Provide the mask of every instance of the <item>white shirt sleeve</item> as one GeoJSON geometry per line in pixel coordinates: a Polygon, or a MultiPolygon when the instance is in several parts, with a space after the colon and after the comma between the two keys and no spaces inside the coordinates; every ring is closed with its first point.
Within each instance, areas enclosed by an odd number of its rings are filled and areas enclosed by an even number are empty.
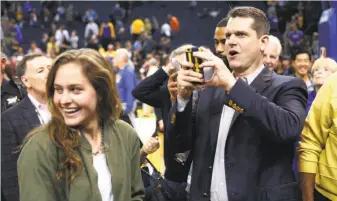
{"type": "Polygon", "coordinates": [[[177,108],[178,112],[183,112],[185,109],[189,101],[190,100],[186,100],[180,99],[178,96],[177,101],[177,108]]]}

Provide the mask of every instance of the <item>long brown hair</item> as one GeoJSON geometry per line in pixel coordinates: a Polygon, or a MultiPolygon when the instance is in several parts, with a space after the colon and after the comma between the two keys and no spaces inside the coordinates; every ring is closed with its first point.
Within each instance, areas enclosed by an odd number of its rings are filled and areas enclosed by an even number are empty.
{"type": "Polygon", "coordinates": [[[115,77],[114,73],[111,67],[104,57],[94,50],[84,48],[84,49],[71,50],[63,53],[56,58],[49,73],[46,86],[47,88],[47,101],[49,110],[51,114],[51,121],[46,125],[30,133],[27,137],[30,137],[35,134],[44,130],[48,132],[52,141],[65,153],[65,160],[59,162],[56,178],[59,180],[63,175],[65,168],[70,171],[69,177],[67,178],[69,183],[77,176],[81,173],[83,166],[78,150],[81,145],[81,137],[78,130],[68,127],[65,123],[62,115],[55,105],[53,100],[54,94],[54,82],[56,74],[60,66],[69,63],[77,63],[82,67],[82,71],[95,89],[99,99],[97,107],[99,117],[103,120],[115,120],[119,118],[122,109],[120,100],[117,93],[115,77]]]}

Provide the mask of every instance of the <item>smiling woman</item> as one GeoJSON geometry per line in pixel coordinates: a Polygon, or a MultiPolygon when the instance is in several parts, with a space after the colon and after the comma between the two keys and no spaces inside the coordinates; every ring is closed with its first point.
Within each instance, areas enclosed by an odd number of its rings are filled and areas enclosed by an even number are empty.
{"type": "Polygon", "coordinates": [[[42,200],[100,200],[104,201],[121,200],[142,200],[144,192],[139,165],[139,143],[136,132],[132,127],[118,119],[121,112],[121,104],[116,90],[115,77],[111,67],[97,51],[86,49],[80,49],[66,52],[57,57],[52,66],[47,81],[47,92],[48,106],[52,116],[51,120],[47,125],[36,130],[29,134],[25,140],[18,162],[18,169],[20,192],[20,199],[25,201],[42,200]]]}

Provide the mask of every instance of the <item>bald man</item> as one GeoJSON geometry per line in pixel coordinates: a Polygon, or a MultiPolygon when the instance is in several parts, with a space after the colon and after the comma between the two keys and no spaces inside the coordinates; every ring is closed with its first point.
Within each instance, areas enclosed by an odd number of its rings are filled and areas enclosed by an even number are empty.
{"type": "Polygon", "coordinates": [[[263,59],[263,61],[264,65],[268,67],[271,71],[273,71],[278,68],[277,67],[279,59],[280,53],[281,55],[282,47],[280,41],[278,38],[272,35],[269,35],[269,42],[264,52],[263,59]]]}
{"type": "Polygon", "coordinates": [[[135,99],[132,94],[132,90],[136,87],[137,82],[136,79],[136,75],[133,66],[131,66],[128,55],[128,50],[123,48],[116,50],[116,52],[113,60],[114,66],[118,68],[119,70],[116,76],[117,89],[122,103],[123,110],[128,116],[131,122],[132,126],[135,126],[135,114],[134,114],[136,107],[136,103],[135,99]]]}

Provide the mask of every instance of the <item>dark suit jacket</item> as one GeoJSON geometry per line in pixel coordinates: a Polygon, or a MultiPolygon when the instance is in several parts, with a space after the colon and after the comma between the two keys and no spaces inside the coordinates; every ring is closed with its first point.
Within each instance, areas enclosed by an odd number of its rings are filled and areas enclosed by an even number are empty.
{"type": "Polygon", "coordinates": [[[169,111],[172,105],[170,99],[170,95],[167,86],[168,76],[162,68],[160,68],[152,75],[140,82],[132,92],[134,97],[142,102],[157,108],[161,108],[162,117],[164,124],[164,158],[166,169],[165,173],[165,177],[169,180],[177,182],[186,182],[187,177],[188,173],[189,167],[182,165],[175,161],[175,152],[171,150],[172,146],[169,142],[166,132],[169,111]]]}
{"type": "Polygon", "coordinates": [[[228,197],[230,201],[275,201],[283,200],[294,201],[300,200],[300,191],[292,170],[292,162],[294,154],[294,145],[303,127],[306,114],[305,109],[307,101],[307,91],[305,83],[297,78],[277,75],[265,68],[250,85],[239,78],[229,94],[222,88],[210,87],[201,91],[196,117],[196,123],[192,125],[191,117],[192,105],[190,101],[183,112],[177,112],[176,104],[172,107],[167,130],[170,140],[175,141],[176,152],[181,152],[192,149],[193,161],[193,167],[190,196],[191,200],[200,201],[210,200],[210,190],[214,159],[222,109],[225,104],[236,110],[230,128],[226,142],[225,155],[225,167],[228,197]]]}
{"type": "Polygon", "coordinates": [[[18,182],[17,167],[18,153],[13,153],[22,142],[25,136],[32,130],[40,125],[40,121],[33,105],[27,95],[21,102],[7,110],[2,114],[1,121],[1,154],[2,158],[1,163],[1,173],[2,190],[6,200],[15,201],[19,201],[19,191],[18,182]]]}

